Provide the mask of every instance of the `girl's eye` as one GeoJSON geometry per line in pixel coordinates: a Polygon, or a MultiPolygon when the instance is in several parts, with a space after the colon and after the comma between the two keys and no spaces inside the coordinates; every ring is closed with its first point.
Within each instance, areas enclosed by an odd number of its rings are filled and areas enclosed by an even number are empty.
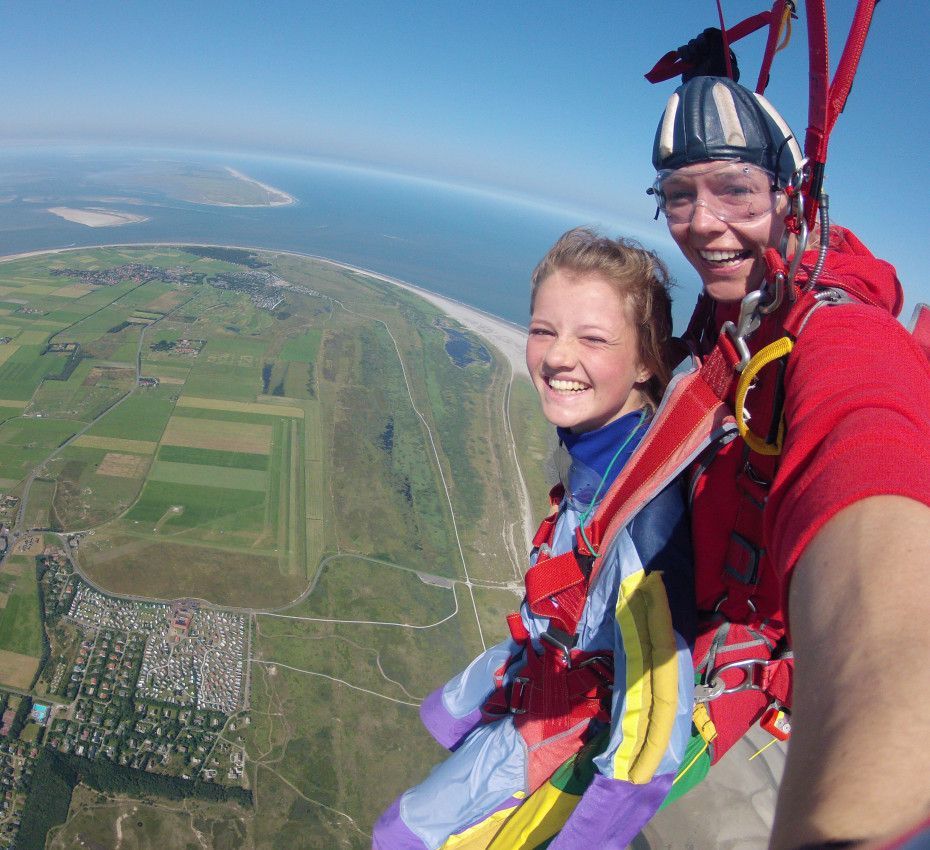
{"type": "Polygon", "coordinates": [[[553,334],[550,330],[543,328],[530,328],[528,332],[530,336],[547,336],[553,334]]]}
{"type": "Polygon", "coordinates": [[[587,336],[589,337],[584,337],[585,341],[597,344],[601,344],[606,343],[606,339],[600,337],[592,336],[587,336]]]}

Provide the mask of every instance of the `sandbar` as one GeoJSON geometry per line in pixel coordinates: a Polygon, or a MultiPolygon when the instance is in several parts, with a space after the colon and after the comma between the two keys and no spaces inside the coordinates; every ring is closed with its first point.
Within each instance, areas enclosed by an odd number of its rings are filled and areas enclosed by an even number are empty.
{"type": "Polygon", "coordinates": [[[218,206],[253,207],[279,206],[290,205],[296,203],[296,198],[277,188],[261,182],[242,173],[231,167],[226,166],[226,171],[235,178],[256,186],[267,192],[269,196],[267,203],[257,204],[249,204],[218,202],[213,202],[209,205],[218,206]]]}
{"type": "Polygon", "coordinates": [[[100,208],[87,208],[81,209],[66,207],[47,208],[49,212],[64,219],[90,227],[109,227],[141,222],[149,219],[145,216],[100,208]]]}

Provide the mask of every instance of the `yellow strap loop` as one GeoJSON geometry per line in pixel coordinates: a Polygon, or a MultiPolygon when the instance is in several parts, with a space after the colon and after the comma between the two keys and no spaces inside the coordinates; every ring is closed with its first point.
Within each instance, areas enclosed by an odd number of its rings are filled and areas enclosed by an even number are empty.
{"type": "Polygon", "coordinates": [[[752,450],[759,454],[773,456],[781,454],[784,437],[784,418],[780,420],[775,444],[769,443],[752,432],[745,420],[745,399],[753,379],[765,366],[789,354],[793,347],[793,342],[789,337],[785,336],[764,347],[753,356],[742,372],[737,387],[735,402],[735,417],[739,433],[752,450]]]}
{"type": "Polygon", "coordinates": [[[790,42],[792,34],[791,11],[790,5],[786,4],[783,14],[782,20],[780,24],[780,33],[783,37],[782,41],[776,48],[774,52],[777,53],[783,50],[790,42]]]}

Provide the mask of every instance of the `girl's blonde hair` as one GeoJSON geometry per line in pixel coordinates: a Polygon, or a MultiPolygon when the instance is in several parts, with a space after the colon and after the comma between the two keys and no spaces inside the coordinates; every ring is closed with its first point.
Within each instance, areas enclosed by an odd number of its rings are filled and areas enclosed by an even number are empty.
{"type": "Polygon", "coordinates": [[[601,236],[588,228],[576,228],[564,233],[537,266],[532,275],[531,312],[538,289],[545,280],[556,271],[596,275],[614,287],[627,307],[629,319],[637,330],[637,344],[640,363],[653,374],[644,389],[649,400],[657,407],[671,377],[670,344],[672,329],[670,286],[671,282],[666,266],[655,253],[647,250],[635,241],[623,238],[611,239],[601,236]]]}

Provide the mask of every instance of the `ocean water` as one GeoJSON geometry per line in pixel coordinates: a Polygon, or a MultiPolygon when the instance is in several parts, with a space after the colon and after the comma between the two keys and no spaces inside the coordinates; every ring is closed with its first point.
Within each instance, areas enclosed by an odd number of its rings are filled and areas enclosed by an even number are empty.
{"type": "MultiPolygon", "coordinates": [[[[528,315],[528,287],[532,269],[562,232],[573,226],[590,225],[609,233],[623,232],[622,226],[529,202],[417,179],[317,162],[217,153],[141,150],[40,148],[33,151],[12,149],[0,152],[0,255],[71,246],[144,242],[199,242],[285,250],[325,257],[401,279],[525,326],[528,315]],[[164,160],[231,167],[295,196],[296,205],[259,208],[213,207],[175,200],[160,192],[120,186],[120,174],[142,162],[164,160]],[[52,206],[97,206],[149,216],[149,221],[113,227],[92,228],[62,219],[46,211],[52,206]]],[[[676,291],[676,327],[686,319],[696,290],[681,259],[673,252],[654,243],[678,279],[688,282],[676,291]]],[[[663,224],[655,223],[657,238],[662,239],[663,224]]]]}

